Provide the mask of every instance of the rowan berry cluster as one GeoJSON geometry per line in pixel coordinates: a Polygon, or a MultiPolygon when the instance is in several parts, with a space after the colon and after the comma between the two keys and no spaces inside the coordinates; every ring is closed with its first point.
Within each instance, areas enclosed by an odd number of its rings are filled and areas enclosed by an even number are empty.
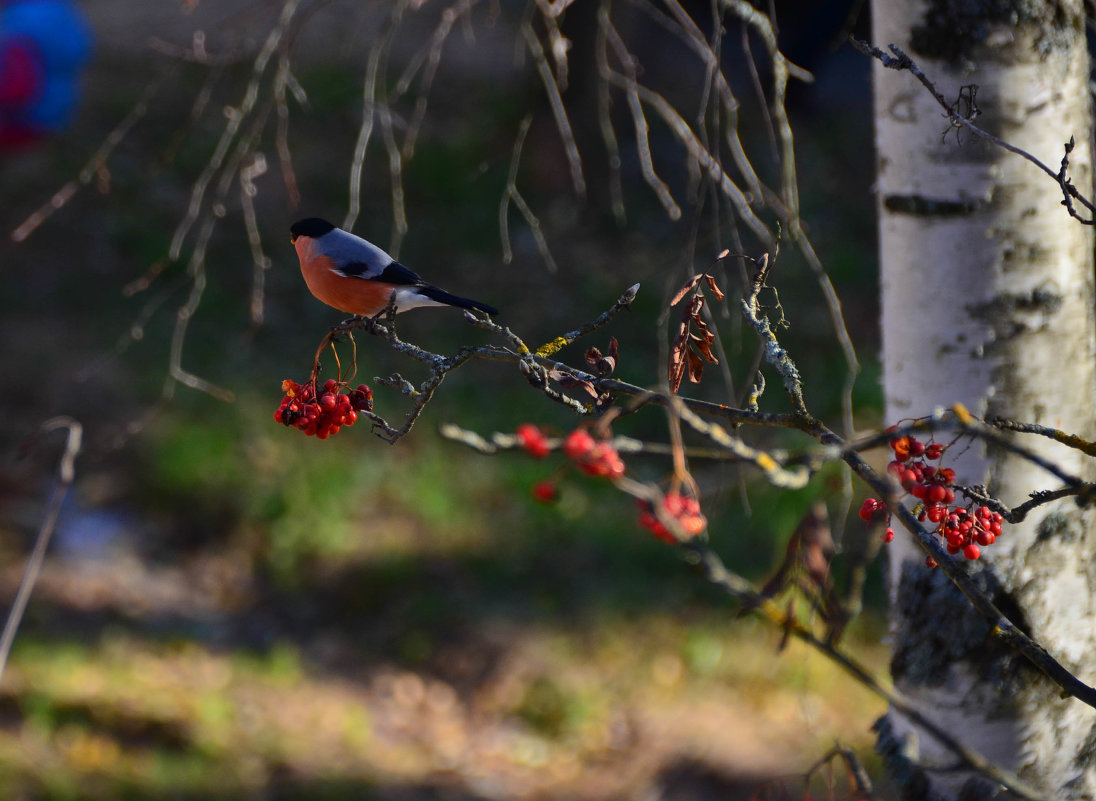
{"type": "MultiPolygon", "coordinates": [[[[672,492],[665,495],[662,502],[663,511],[677,522],[682,531],[691,538],[700,535],[707,526],[707,520],[700,510],[699,503],[695,499],[672,492]]],[[[640,524],[649,530],[654,537],[670,544],[679,544],[679,540],[659,519],[650,503],[646,501],[639,501],[641,512],[639,520],[640,524]]]]}
{"type": "MultiPolygon", "coordinates": [[[[581,470],[589,475],[614,479],[623,475],[625,471],[624,463],[616,449],[609,442],[597,440],[583,428],[575,430],[565,438],[562,448],[564,452],[581,470]]],[[[533,424],[526,423],[519,426],[515,433],[516,438],[521,447],[534,458],[544,458],[552,451],[547,435],[533,424]]]]}
{"type": "Polygon", "coordinates": [[[364,383],[351,390],[348,384],[329,378],[318,391],[315,383],[310,381],[303,384],[287,379],[282,383],[283,400],[274,414],[274,421],[296,428],[309,436],[324,439],[339,432],[341,427],[353,425],[357,421],[359,412],[373,410],[372,390],[364,383]]]}
{"type": "MultiPolygon", "coordinates": [[[[954,555],[962,552],[966,559],[975,560],[981,556],[981,548],[993,544],[1001,533],[1004,517],[983,505],[975,507],[973,501],[964,507],[955,505],[954,470],[928,463],[940,459],[946,449],[943,445],[934,442],[924,443],[912,436],[894,437],[888,443],[895,456],[886,468],[907,492],[920,502],[914,509],[919,521],[935,524],[934,533],[945,541],[947,552],[954,555]]],[[[885,504],[874,498],[867,498],[858,513],[866,523],[884,517],[888,525],[882,538],[886,543],[894,539],[894,530],[889,526],[890,513],[885,504]]],[[[930,567],[936,567],[936,562],[930,557],[927,561],[930,567]]]]}
{"type": "Polygon", "coordinates": [[[585,429],[576,429],[565,440],[563,446],[564,453],[584,472],[592,476],[614,479],[623,476],[626,468],[616,449],[608,442],[595,440],[585,429]]]}
{"type": "MultiPolygon", "coordinates": [[[[624,476],[625,465],[616,448],[607,440],[598,440],[583,427],[573,431],[562,440],[562,451],[580,470],[589,475],[613,480],[624,476]]],[[[671,491],[662,500],[663,513],[677,520],[680,530],[690,537],[697,536],[705,530],[707,522],[695,499],[671,491]]],[[[553,449],[548,437],[538,426],[525,422],[516,429],[515,437],[521,448],[534,458],[545,458],[553,449]]],[[[679,544],[678,540],[659,519],[650,503],[640,500],[640,525],[647,529],[657,538],[671,544],[679,544]]],[[[547,479],[536,483],[532,489],[533,498],[543,503],[551,503],[559,498],[555,481],[547,479]]]]}

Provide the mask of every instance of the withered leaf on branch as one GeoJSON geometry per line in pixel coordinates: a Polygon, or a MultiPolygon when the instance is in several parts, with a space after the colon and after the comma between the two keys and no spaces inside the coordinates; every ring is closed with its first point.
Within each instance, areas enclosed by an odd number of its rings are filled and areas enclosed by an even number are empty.
{"type": "Polygon", "coordinates": [[[704,367],[704,360],[694,350],[690,349],[687,351],[688,367],[688,372],[690,383],[699,383],[701,379],[704,367]]]}
{"type": "Polygon", "coordinates": [[[670,346],[668,378],[670,392],[676,394],[683,379],[687,363],[688,344],[687,346],[688,331],[687,318],[679,324],[677,332],[670,346]]]}
{"type": "Polygon", "coordinates": [[[579,379],[569,373],[562,371],[557,368],[553,368],[548,371],[548,377],[552,380],[556,381],[560,386],[566,389],[582,389],[592,397],[598,399],[598,392],[591,382],[579,379]]]}
{"type": "Polygon", "coordinates": [[[820,593],[828,586],[831,561],[835,550],[825,504],[816,502],[801,523],[798,530],[801,540],[802,562],[812,583],[820,593]]]}
{"type": "Polygon", "coordinates": [[[704,274],[697,274],[690,279],[674,296],[670,303],[671,307],[676,306],[689,292],[694,291],[697,287],[704,274]]]}
{"type": "Polygon", "coordinates": [[[702,280],[704,281],[717,300],[723,300],[725,294],[718,288],[713,275],[706,273],[700,273],[693,276],[675,295],[670,303],[671,308],[676,305],[690,292],[696,290],[702,280]]]}
{"type": "Polygon", "coordinates": [[[685,310],[670,347],[668,373],[670,391],[676,395],[687,370],[690,382],[697,383],[701,380],[705,361],[717,365],[719,360],[712,354],[711,346],[716,338],[701,315],[705,300],[704,296],[698,288],[701,279],[707,278],[709,283],[714,287],[714,280],[704,274],[699,274],[678,293],[670,305],[676,305],[689,290],[696,290],[685,310]]]}
{"type": "Polygon", "coordinates": [[[599,376],[604,377],[611,375],[614,371],[619,359],[619,345],[616,337],[611,337],[609,344],[608,352],[604,354],[596,347],[589,348],[585,354],[585,360],[599,376]]]}
{"type": "Polygon", "coordinates": [[[724,293],[718,288],[712,275],[705,273],[703,276],[710,290],[716,298],[716,299],[720,301],[724,299],[724,293]]]}
{"type": "Polygon", "coordinates": [[[782,563],[761,590],[762,597],[772,598],[791,584],[797,574],[806,573],[806,591],[816,599],[824,595],[829,585],[829,570],[834,551],[834,547],[825,505],[817,501],[808,511],[789,540],[782,563]]]}

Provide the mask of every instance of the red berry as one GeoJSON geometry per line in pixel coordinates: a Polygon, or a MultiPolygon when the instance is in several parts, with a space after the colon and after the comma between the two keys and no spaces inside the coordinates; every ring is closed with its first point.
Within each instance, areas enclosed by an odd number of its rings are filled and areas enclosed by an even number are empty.
{"type": "Polygon", "coordinates": [[[874,498],[868,498],[863,503],[859,511],[859,516],[866,522],[870,522],[877,511],[882,508],[882,504],[874,498]]]}
{"type": "Polygon", "coordinates": [[[889,543],[894,540],[895,535],[894,528],[888,527],[885,531],[882,537],[882,541],[885,543],[889,543]]]}
{"type": "Polygon", "coordinates": [[[902,437],[890,441],[890,446],[895,453],[895,459],[898,461],[905,461],[909,458],[911,451],[910,437],[902,437]]]}
{"type": "Polygon", "coordinates": [[[964,555],[968,560],[975,560],[979,558],[981,554],[981,550],[978,544],[972,543],[969,544],[963,549],[964,555]]]}
{"type": "Polygon", "coordinates": [[[521,445],[529,454],[535,458],[543,458],[551,452],[545,436],[538,427],[532,424],[526,423],[519,426],[516,432],[517,439],[521,445]]]}
{"type": "Polygon", "coordinates": [[[564,443],[564,451],[568,457],[575,461],[586,457],[589,452],[593,449],[596,443],[591,435],[583,429],[575,429],[566,439],[564,443]]]}
{"type": "Polygon", "coordinates": [[[553,481],[549,480],[543,480],[536,483],[532,488],[531,492],[534,499],[542,503],[551,503],[556,501],[559,497],[558,489],[553,481]]]}

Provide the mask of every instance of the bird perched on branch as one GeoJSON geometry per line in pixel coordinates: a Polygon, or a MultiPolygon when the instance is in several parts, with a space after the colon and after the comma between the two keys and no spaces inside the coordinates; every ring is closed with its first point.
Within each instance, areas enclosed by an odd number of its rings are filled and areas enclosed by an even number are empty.
{"type": "Polygon", "coordinates": [[[392,299],[398,313],[415,307],[447,305],[482,311],[492,316],[499,310],[480,302],[453,295],[425,281],[375,245],[320,218],[306,218],[291,225],[291,238],[299,258],[303,277],[311,293],[322,302],[341,311],[362,316],[374,316],[385,310],[392,299]]]}

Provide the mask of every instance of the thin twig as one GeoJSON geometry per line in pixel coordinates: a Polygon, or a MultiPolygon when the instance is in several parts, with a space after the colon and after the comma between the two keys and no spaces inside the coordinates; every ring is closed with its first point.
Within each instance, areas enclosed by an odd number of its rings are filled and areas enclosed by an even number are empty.
{"type": "Polygon", "coordinates": [[[349,174],[349,199],[348,210],[341,227],[351,231],[361,211],[361,191],[365,157],[372,135],[377,109],[377,87],[383,59],[392,43],[400,16],[407,4],[407,0],[399,0],[392,11],[385,30],[377,43],[373,45],[365,72],[362,94],[363,100],[362,121],[354,149],[349,174]]]}
{"type": "Polygon", "coordinates": [[[499,203],[499,226],[502,245],[504,263],[511,264],[513,257],[509,227],[509,206],[511,201],[522,215],[530,229],[539,252],[546,264],[549,273],[555,274],[558,270],[556,263],[553,258],[539,218],[532,212],[517,186],[517,177],[525,140],[532,122],[532,115],[527,115],[521,122],[512,152],[506,185],[499,203]]]}
{"type": "Polygon", "coordinates": [[[31,554],[28,558],[20,584],[0,637],[0,681],[3,675],[15,637],[34,586],[40,573],[49,544],[64,500],[75,478],[75,460],[81,449],[82,437],[82,425],[71,417],[55,417],[42,424],[38,436],[60,428],[67,429],[66,445],[59,462],[58,482],[53,490],[46,513],[39,528],[31,554]]]}
{"type": "Polygon", "coordinates": [[[527,22],[521,25],[521,32],[529,52],[532,57],[548,98],[570,168],[571,178],[575,193],[580,197],[585,197],[586,187],[581,157],[558,85],[546,58],[542,47],[531,23],[527,22]]]}
{"type": "Polygon", "coordinates": [[[583,337],[606,325],[622,311],[629,308],[634,300],[640,288],[640,284],[636,283],[627,289],[612,306],[596,318],[575,330],[565,333],[536,349],[536,355],[543,357],[549,357],[583,337]]]}
{"type": "Polygon", "coordinates": [[[161,90],[171,71],[148,85],[137,102],[116,127],[110,132],[96,151],[80,170],[77,178],[68,182],[52,195],[49,200],[30,215],[11,232],[10,237],[15,242],[22,242],[55,212],[61,208],[75,195],[79,188],[88,185],[106,163],[114,149],[121,143],[136,124],[147,114],[151,99],[161,90]]]}
{"type": "Polygon", "coordinates": [[[959,113],[954,104],[949,102],[936,88],[934,84],[905,52],[895,44],[889,44],[888,48],[894,55],[888,55],[881,50],[865,42],[851,38],[852,45],[864,54],[877,59],[884,68],[910,72],[930,93],[943,110],[953,125],[963,127],[976,136],[1025,159],[1052,178],[1059,186],[1063,194],[1063,203],[1071,217],[1086,225],[1096,225],[1096,205],[1077,190],[1067,176],[1068,158],[1074,146],[1073,138],[1063,146],[1064,154],[1059,170],[1053,170],[1032,154],[984,130],[959,113]],[[1092,213],[1093,217],[1086,219],[1077,214],[1072,204],[1073,199],[1079,202],[1092,213]]]}
{"type": "MultiPolygon", "coordinates": [[[[658,176],[654,166],[649,139],[649,128],[639,95],[637,79],[637,69],[635,60],[628,51],[621,36],[605,14],[599,20],[601,30],[605,31],[607,40],[613,47],[618,60],[622,63],[627,74],[625,92],[636,135],[636,147],[643,177],[652,190],[671,220],[681,219],[681,208],[674,199],[667,184],[658,176]]],[[[617,75],[609,68],[607,59],[602,63],[602,81],[609,81],[612,75],[617,75]]]]}

